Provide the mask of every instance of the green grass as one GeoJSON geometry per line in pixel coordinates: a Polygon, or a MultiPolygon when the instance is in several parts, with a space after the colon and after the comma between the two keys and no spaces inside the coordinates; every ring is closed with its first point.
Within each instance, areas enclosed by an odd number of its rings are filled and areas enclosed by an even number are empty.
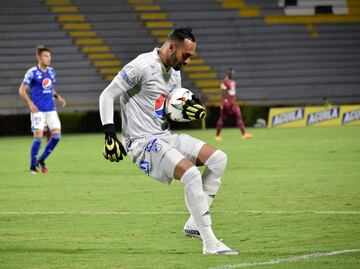
{"type": "MultiPolygon", "coordinates": [[[[223,133],[224,141],[218,143],[213,140],[214,130],[187,132],[192,135],[204,140],[226,152],[229,160],[222,186],[212,207],[213,226],[215,233],[229,245],[242,253],[236,257],[214,256],[201,255],[201,241],[188,239],[183,236],[182,229],[187,216],[183,196],[183,185],[175,181],[168,187],[147,177],[127,159],[120,163],[108,163],[101,155],[103,135],[65,135],[47,163],[52,174],[31,176],[28,171],[29,151],[32,140],[31,136],[0,138],[0,256],[0,268],[208,268],[223,265],[265,261],[302,254],[360,248],[360,214],[317,214],[313,211],[351,211],[360,212],[360,127],[337,128],[269,129],[250,130],[256,135],[254,139],[245,141],[241,139],[237,129],[225,129],[223,133]],[[92,212],[165,212],[158,215],[131,214],[127,215],[79,214],[83,211],[92,212]],[[7,214],[3,212],[40,212],[41,214],[7,214]],[[52,214],[47,212],[63,212],[69,214],[52,214]],[[176,214],[165,214],[169,211],[181,212],[176,214]],[[282,214],[270,214],[275,211],[282,211],[282,214]]],[[[256,266],[252,268],[360,268],[360,252],[273,265],[256,266]]]]}

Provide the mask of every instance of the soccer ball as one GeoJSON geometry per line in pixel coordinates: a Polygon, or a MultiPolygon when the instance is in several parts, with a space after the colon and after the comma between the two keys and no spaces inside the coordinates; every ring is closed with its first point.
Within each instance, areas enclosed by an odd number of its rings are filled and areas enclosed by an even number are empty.
{"type": "Polygon", "coordinates": [[[183,109],[183,106],[187,100],[192,99],[193,94],[190,90],[183,88],[176,88],[170,93],[166,99],[165,111],[168,118],[169,118],[174,121],[181,122],[189,122],[190,120],[184,118],[182,113],[183,109]]]}

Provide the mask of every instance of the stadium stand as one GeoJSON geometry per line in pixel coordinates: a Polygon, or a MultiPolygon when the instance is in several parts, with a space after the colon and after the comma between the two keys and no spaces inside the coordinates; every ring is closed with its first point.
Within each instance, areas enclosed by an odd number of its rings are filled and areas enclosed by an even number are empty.
{"type": "MultiPolygon", "coordinates": [[[[237,70],[238,98],[248,104],[277,105],[310,104],[321,104],[325,101],[333,103],[355,103],[360,101],[360,33],[359,14],[358,9],[360,2],[348,1],[354,10],[345,15],[334,15],[330,14],[311,16],[298,16],[299,22],[286,22],[284,9],[279,5],[279,1],[249,1],[235,0],[209,1],[203,0],[195,1],[187,1],[185,6],[181,0],[174,0],[170,3],[165,0],[158,0],[169,15],[169,19],[177,26],[193,25],[199,44],[198,51],[219,78],[223,77],[230,66],[237,70]],[[313,24],[303,24],[307,20],[313,24]],[[272,21],[268,18],[279,18],[272,21]]],[[[220,98],[217,86],[217,79],[200,80],[197,85],[207,94],[208,104],[218,104],[220,98]]]]}
{"type": "Polygon", "coordinates": [[[0,57],[1,61],[0,68],[0,90],[1,97],[0,105],[2,114],[20,114],[28,111],[23,101],[18,95],[18,88],[27,69],[36,64],[35,53],[35,47],[39,44],[43,44],[49,47],[53,52],[53,65],[57,71],[57,87],[62,94],[68,99],[68,105],[67,110],[76,111],[96,109],[96,105],[94,101],[98,98],[100,90],[104,88],[106,84],[102,77],[91,64],[91,61],[84,56],[79,50],[79,48],[61,27],[57,20],[56,15],[51,12],[45,2],[37,1],[23,1],[19,0],[13,1],[6,0],[0,2],[0,34],[1,38],[0,45],[0,57]]]}
{"type": "Polygon", "coordinates": [[[20,114],[28,111],[18,94],[18,87],[26,70],[35,64],[35,46],[42,43],[53,50],[53,64],[58,74],[57,88],[68,100],[67,111],[97,110],[98,95],[121,67],[140,53],[152,50],[162,42],[172,27],[192,26],[198,42],[198,53],[189,66],[184,68],[183,85],[201,94],[208,105],[219,105],[219,83],[230,66],[237,70],[238,97],[243,103],[259,105],[294,105],[332,103],[360,103],[360,1],[330,0],[328,5],[303,6],[303,1],[217,0],[78,0],[47,0],[43,1],[3,0],[0,4],[0,114],[20,114]]]}

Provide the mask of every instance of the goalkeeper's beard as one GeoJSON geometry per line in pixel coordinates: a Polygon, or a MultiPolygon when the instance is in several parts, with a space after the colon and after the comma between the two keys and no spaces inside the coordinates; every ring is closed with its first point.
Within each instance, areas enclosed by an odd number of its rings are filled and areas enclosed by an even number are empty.
{"type": "Polygon", "coordinates": [[[179,71],[180,71],[183,64],[176,58],[176,51],[174,51],[173,54],[170,55],[169,59],[170,65],[174,70],[179,71]]]}
{"type": "Polygon", "coordinates": [[[182,65],[180,63],[174,67],[173,68],[174,70],[179,71],[181,70],[182,65]]]}

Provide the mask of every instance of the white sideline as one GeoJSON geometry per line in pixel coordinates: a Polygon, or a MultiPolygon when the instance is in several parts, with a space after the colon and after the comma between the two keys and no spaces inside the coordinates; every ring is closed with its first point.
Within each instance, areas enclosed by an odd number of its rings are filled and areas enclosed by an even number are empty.
{"type": "MultiPolygon", "coordinates": [[[[13,215],[165,215],[186,214],[189,212],[185,211],[149,211],[145,212],[127,211],[43,211],[23,212],[15,211],[1,212],[0,210],[0,216],[13,215]]],[[[338,214],[342,215],[349,214],[349,215],[356,214],[360,214],[360,211],[319,211],[315,210],[301,211],[278,211],[256,210],[246,210],[244,211],[236,211],[232,212],[220,211],[213,211],[213,213],[220,213],[237,214],[241,213],[252,214],[280,214],[278,215],[285,214],[338,214]]]]}
{"type": "Polygon", "coordinates": [[[342,250],[327,252],[318,252],[301,255],[295,256],[291,256],[286,258],[272,259],[267,261],[257,262],[250,262],[235,264],[224,265],[215,267],[207,268],[210,269],[228,269],[241,268],[257,266],[266,265],[271,265],[289,262],[295,262],[303,260],[307,260],[316,258],[320,257],[331,256],[339,255],[349,253],[353,253],[360,252],[360,249],[344,249],[346,250],[342,250]]]}

